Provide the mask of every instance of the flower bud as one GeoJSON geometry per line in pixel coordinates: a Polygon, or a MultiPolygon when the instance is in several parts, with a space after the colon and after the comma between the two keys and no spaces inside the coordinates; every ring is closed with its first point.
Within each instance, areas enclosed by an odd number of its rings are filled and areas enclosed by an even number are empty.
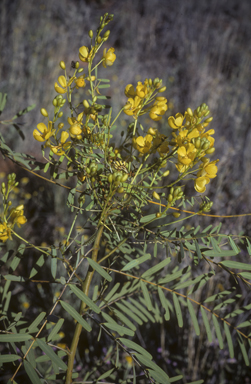
{"type": "Polygon", "coordinates": [[[164,86],[160,88],[158,92],[161,93],[165,91],[166,90],[166,86],[164,86]]]}
{"type": "Polygon", "coordinates": [[[210,123],[213,119],[213,117],[209,117],[211,118],[207,118],[204,122],[206,123],[210,123]]]}
{"type": "Polygon", "coordinates": [[[96,179],[93,175],[93,177],[91,177],[91,181],[93,184],[96,180],[96,179]]]}
{"type": "Polygon", "coordinates": [[[125,182],[128,178],[128,174],[124,174],[121,179],[121,182],[125,182]]]}
{"type": "Polygon", "coordinates": [[[113,180],[113,175],[111,174],[109,174],[108,178],[108,182],[111,184],[113,180]]]}
{"type": "Polygon", "coordinates": [[[65,62],[64,61],[60,61],[59,65],[61,68],[61,69],[65,70],[66,66],[65,67],[65,62]]]}
{"type": "Polygon", "coordinates": [[[160,200],[160,197],[158,193],[154,191],[152,195],[153,195],[153,198],[157,199],[155,200],[160,200]]]}
{"type": "Polygon", "coordinates": [[[168,170],[164,172],[162,176],[163,177],[165,177],[169,175],[170,171],[168,170]]]}
{"type": "Polygon", "coordinates": [[[193,117],[193,113],[191,109],[192,108],[187,108],[187,113],[192,117],[193,117]]]}
{"type": "Polygon", "coordinates": [[[69,130],[69,132],[73,135],[78,135],[83,132],[82,131],[82,130],[80,125],[78,124],[74,124],[74,126],[73,124],[69,130]]]}
{"type": "Polygon", "coordinates": [[[195,142],[195,145],[196,149],[200,149],[201,143],[201,141],[199,137],[195,142]]]}
{"type": "Polygon", "coordinates": [[[100,44],[102,40],[101,36],[98,36],[97,41],[98,44],[100,44]]]}
{"type": "Polygon", "coordinates": [[[124,192],[124,188],[123,187],[119,187],[121,188],[118,188],[117,192],[119,193],[123,193],[124,192]]]}
{"type": "Polygon", "coordinates": [[[63,112],[61,112],[63,111],[59,112],[58,116],[60,119],[63,115],[63,112]]]}
{"type": "Polygon", "coordinates": [[[174,190],[174,187],[171,187],[170,192],[170,194],[173,194],[174,190]]]}
{"type": "Polygon", "coordinates": [[[156,214],[156,218],[159,218],[163,215],[159,212],[157,213],[156,214]]]}
{"type": "Polygon", "coordinates": [[[90,29],[88,34],[90,38],[93,38],[93,31],[91,30],[90,29]]]}
{"type": "Polygon", "coordinates": [[[147,133],[153,136],[156,134],[156,130],[157,129],[149,128],[147,133]]]}
{"type": "Polygon", "coordinates": [[[40,112],[44,117],[48,117],[48,113],[46,109],[45,108],[41,108],[40,112]]]}
{"type": "Polygon", "coordinates": [[[83,68],[79,68],[78,71],[78,73],[80,73],[84,71],[84,69],[83,68]]]}
{"type": "Polygon", "coordinates": [[[108,30],[104,33],[104,37],[107,38],[108,38],[110,34],[110,30],[108,30]]]}
{"type": "Polygon", "coordinates": [[[89,104],[87,100],[85,100],[84,99],[83,104],[85,108],[89,108],[89,104]]]}
{"type": "Polygon", "coordinates": [[[64,123],[59,123],[58,125],[58,129],[62,129],[64,127],[64,123]]]}
{"type": "Polygon", "coordinates": [[[174,195],[170,194],[168,196],[168,200],[167,198],[168,202],[172,202],[173,198],[173,196],[174,195]]]}
{"type": "Polygon", "coordinates": [[[171,214],[176,218],[179,218],[181,214],[179,212],[175,212],[171,214]]]}
{"type": "Polygon", "coordinates": [[[57,100],[58,99],[54,98],[52,103],[54,107],[57,107],[57,100]]]}
{"type": "Polygon", "coordinates": [[[4,182],[2,182],[1,187],[1,191],[4,196],[6,192],[6,187],[4,182]]]}
{"type": "Polygon", "coordinates": [[[207,151],[206,149],[206,154],[211,154],[215,152],[215,148],[213,146],[211,149],[210,147],[207,151]]]}

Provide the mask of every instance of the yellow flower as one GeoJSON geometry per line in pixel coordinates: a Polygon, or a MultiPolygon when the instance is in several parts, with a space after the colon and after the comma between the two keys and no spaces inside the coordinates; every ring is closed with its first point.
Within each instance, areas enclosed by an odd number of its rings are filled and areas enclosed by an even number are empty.
{"type": "Polygon", "coordinates": [[[143,82],[139,82],[137,83],[136,92],[137,96],[141,98],[145,98],[147,96],[148,92],[147,86],[144,84],[141,83],[143,82]]]}
{"type": "Polygon", "coordinates": [[[136,92],[133,85],[132,84],[128,84],[126,87],[124,92],[127,97],[130,98],[134,98],[136,96],[136,92]]]}
{"type": "Polygon", "coordinates": [[[26,217],[23,215],[24,211],[24,206],[23,204],[16,207],[17,208],[12,208],[10,212],[10,217],[13,224],[17,223],[18,227],[21,227],[21,225],[26,223],[27,221],[26,217]]]}
{"type": "Polygon", "coordinates": [[[85,46],[83,46],[79,48],[79,59],[84,62],[87,62],[88,61],[89,53],[89,49],[85,46]]]}
{"type": "Polygon", "coordinates": [[[150,150],[152,146],[152,142],[153,138],[152,135],[148,134],[144,137],[140,136],[136,138],[133,139],[133,144],[134,148],[138,150],[140,153],[144,154],[150,151],[150,150]]]}
{"type": "Polygon", "coordinates": [[[218,168],[215,164],[220,160],[214,160],[216,161],[208,162],[208,161],[203,163],[203,164],[200,171],[197,173],[197,177],[205,177],[211,179],[211,178],[215,178],[217,175],[218,168]]]}
{"type": "Polygon", "coordinates": [[[113,48],[109,48],[108,52],[106,48],[105,48],[103,52],[103,56],[102,58],[104,59],[102,63],[105,68],[108,66],[112,66],[114,62],[116,59],[116,55],[114,53],[115,49],[113,48]]]}
{"type": "MultiPolygon", "coordinates": [[[[150,110],[149,116],[152,120],[157,121],[161,120],[164,114],[167,110],[168,109],[167,104],[167,99],[163,97],[160,98],[164,100],[156,100],[155,102],[150,110]]],[[[159,97],[158,99],[160,99],[159,97]]]]}
{"type": "Polygon", "coordinates": [[[175,116],[175,118],[172,116],[171,115],[168,119],[168,123],[171,128],[176,129],[180,129],[182,126],[184,120],[184,116],[180,113],[177,113],[175,116]]]}
{"type": "Polygon", "coordinates": [[[0,224],[0,241],[5,242],[10,238],[11,240],[11,231],[9,227],[8,227],[6,223],[2,223],[4,224],[0,224]]]}
{"type": "Polygon", "coordinates": [[[133,115],[136,119],[141,107],[141,98],[137,96],[134,97],[136,98],[129,98],[126,104],[124,111],[127,115],[131,116],[133,115]]]}
{"type": "Polygon", "coordinates": [[[68,123],[70,124],[70,128],[69,130],[70,134],[74,137],[80,135],[82,132],[82,122],[84,114],[84,112],[82,112],[76,117],[78,118],[72,117],[67,119],[68,123]]]}
{"type": "Polygon", "coordinates": [[[54,85],[55,91],[58,93],[63,94],[67,92],[67,82],[65,76],[61,75],[58,79],[59,84],[58,86],[57,81],[54,85]]]}
{"type": "Polygon", "coordinates": [[[189,165],[194,159],[196,155],[196,149],[194,145],[190,143],[188,144],[186,144],[178,148],[177,152],[178,154],[178,162],[184,165],[189,165]]]}
{"type": "Polygon", "coordinates": [[[54,134],[55,130],[53,128],[52,130],[53,123],[50,121],[49,120],[48,127],[43,123],[39,123],[37,126],[38,130],[35,129],[33,132],[33,136],[37,141],[42,142],[46,141],[54,134]]]}
{"type": "Polygon", "coordinates": [[[79,88],[85,87],[86,85],[86,83],[83,77],[79,77],[79,78],[75,80],[77,90],[79,88]]]}
{"type": "Polygon", "coordinates": [[[60,156],[64,154],[66,150],[70,148],[71,144],[70,142],[65,143],[69,136],[69,133],[66,131],[62,131],[61,133],[60,144],[56,146],[52,145],[50,145],[50,148],[54,154],[60,156]]]}
{"type": "Polygon", "coordinates": [[[196,191],[200,193],[204,193],[206,189],[206,184],[208,184],[210,180],[208,179],[210,178],[204,177],[199,177],[195,179],[194,183],[194,187],[196,191]]]}

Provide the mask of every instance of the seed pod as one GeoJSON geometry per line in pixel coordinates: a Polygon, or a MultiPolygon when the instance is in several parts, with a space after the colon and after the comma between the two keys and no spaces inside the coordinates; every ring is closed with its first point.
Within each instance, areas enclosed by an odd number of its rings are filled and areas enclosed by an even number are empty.
{"type": "Polygon", "coordinates": [[[155,200],[160,200],[160,197],[158,193],[154,191],[152,195],[153,195],[153,198],[157,199],[155,200]]]}
{"type": "Polygon", "coordinates": [[[45,108],[41,108],[40,112],[44,117],[48,117],[48,113],[46,109],[45,108]]]}

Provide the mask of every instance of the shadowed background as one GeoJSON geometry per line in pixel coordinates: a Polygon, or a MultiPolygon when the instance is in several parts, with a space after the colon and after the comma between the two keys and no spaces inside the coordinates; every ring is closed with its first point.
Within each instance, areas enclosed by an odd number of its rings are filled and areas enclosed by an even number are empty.
{"type": "MultiPolygon", "coordinates": [[[[80,46],[89,44],[88,31],[97,28],[99,17],[106,12],[115,14],[113,22],[109,26],[111,34],[105,47],[114,47],[117,59],[112,67],[102,71],[104,77],[110,78],[114,94],[112,105],[116,113],[126,101],[123,90],[127,84],[142,81],[147,78],[161,77],[168,90],[163,95],[167,97],[169,104],[168,116],[179,112],[183,113],[189,107],[193,109],[204,102],[208,105],[214,119],[209,128],[215,129],[216,151],[212,159],[219,158],[218,169],[218,177],[211,182],[207,189],[208,194],[214,202],[212,213],[219,214],[238,214],[251,212],[251,194],[250,181],[251,159],[250,100],[251,87],[250,74],[251,52],[251,2],[247,0],[215,0],[209,1],[185,0],[166,0],[84,1],[70,0],[50,1],[2,0],[0,4],[0,91],[8,93],[8,102],[1,119],[6,119],[27,106],[36,103],[37,107],[20,120],[26,140],[22,140],[17,134],[14,127],[1,127],[1,131],[9,145],[18,152],[25,152],[40,156],[40,144],[34,140],[32,133],[37,124],[43,120],[39,111],[42,106],[52,113],[52,100],[55,96],[54,83],[62,72],[58,65],[61,59],[65,61],[68,69],[72,60],[78,60],[77,52],[80,46]]],[[[249,236],[251,227],[251,218],[246,217],[224,221],[226,233],[237,233],[242,230],[249,236]]],[[[53,203],[47,204],[47,219],[54,209],[53,203]]],[[[168,121],[163,119],[159,125],[163,131],[168,121]]],[[[55,222],[46,220],[48,228],[52,228],[55,222]]],[[[0,162],[0,170],[5,167],[1,157],[0,162]]],[[[55,205],[61,205],[62,201],[55,201],[55,205]]],[[[203,226],[204,221],[209,219],[199,219],[203,226]]]]}

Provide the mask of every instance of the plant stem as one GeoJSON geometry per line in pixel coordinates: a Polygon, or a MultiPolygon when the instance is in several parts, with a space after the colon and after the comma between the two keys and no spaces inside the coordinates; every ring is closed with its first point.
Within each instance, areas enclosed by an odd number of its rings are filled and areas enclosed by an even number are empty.
{"type": "MultiPolygon", "coordinates": [[[[71,384],[72,382],[72,374],[74,361],[77,348],[79,341],[80,336],[82,329],[82,325],[78,323],[76,326],[70,350],[71,352],[68,359],[68,367],[67,371],[65,384],[71,384]]],[[[97,261],[97,259],[99,248],[100,243],[102,236],[104,225],[101,225],[98,230],[98,231],[94,244],[94,246],[92,254],[92,260],[97,261]]],[[[94,270],[91,271],[89,270],[86,277],[82,287],[83,293],[88,296],[89,290],[91,284],[92,278],[94,274],[94,270]]],[[[86,306],[86,303],[82,301],[80,306],[80,310],[79,312],[81,316],[86,306]]]]}

